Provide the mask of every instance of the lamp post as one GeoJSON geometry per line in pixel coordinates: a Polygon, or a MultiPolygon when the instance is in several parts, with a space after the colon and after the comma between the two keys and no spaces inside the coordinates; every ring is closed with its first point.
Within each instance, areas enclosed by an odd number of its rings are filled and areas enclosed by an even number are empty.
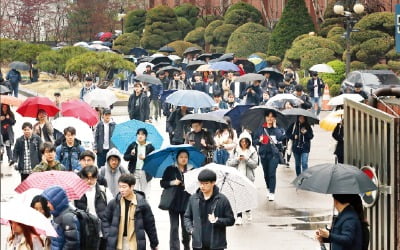
{"type": "Polygon", "coordinates": [[[358,31],[353,29],[354,25],[358,22],[354,14],[360,14],[364,12],[364,6],[359,2],[355,0],[346,0],[343,2],[338,2],[335,4],[333,9],[336,14],[344,16],[346,18],[345,22],[346,30],[344,36],[346,40],[346,76],[349,74],[350,70],[351,53],[350,50],[351,45],[350,44],[350,38],[351,32],[353,32],[358,31]],[[351,11],[351,7],[352,9],[354,12],[351,11]]]}
{"type": "Polygon", "coordinates": [[[121,6],[118,14],[118,18],[121,22],[121,29],[123,35],[124,32],[124,17],[126,16],[126,12],[125,14],[123,7],[121,6]]]}

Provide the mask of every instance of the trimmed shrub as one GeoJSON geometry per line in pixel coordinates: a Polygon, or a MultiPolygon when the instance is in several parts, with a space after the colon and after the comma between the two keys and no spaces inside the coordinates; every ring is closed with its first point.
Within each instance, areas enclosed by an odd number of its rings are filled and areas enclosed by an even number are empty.
{"type": "Polygon", "coordinates": [[[233,53],[239,57],[247,57],[253,53],[260,51],[267,51],[268,47],[268,43],[270,35],[270,33],[267,28],[259,24],[253,23],[246,23],[235,30],[231,35],[228,42],[226,52],[229,53],[233,53]]]}
{"type": "Polygon", "coordinates": [[[334,60],[327,63],[330,66],[335,70],[335,73],[322,73],[320,74],[324,81],[326,80],[330,80],[335,84],[339,84],[344,80],[345,76],[345,63],[342,61],[338,60],[334,60]]]}
{"type": "Polygon", "coordinates": [[[206,27],[204,34],[204,38],[205,42],[210,44],[214,44],[216,43],[215,38],[213,35],[214,30],[218,27],[222,25],[223,25],[224,22],[221,20],[216,20],[212,22],[206,27]]]}
{"type": "Polygon", "coordinates": [[[389,65],[387,64],[375,64],[372,68],[372,69],[377,70],[387,70],[389,69],[389,65]]]}
{"type": "Polygon", "coordinates": [[[199,45],[202,47],[204,46],[204,38],[205,28],[201,27],[198,27],[190,32],[185,36],[184,41],[198,44],[199,45]]]}
{"type": "Polygon", "coordinates": [[[184,38],[189,32],[193,30],[193,26],[186,18],[182,17],[179,17],[177,18],[178,24],[182,34],[182,38],[184,38]]]}
{"type": "Polygon", "coordinates": [[[188,42],[180,40],[179,40],[172,42],[166,45],[169,47],[171,47],[175,49],[175,54],[182,57],[185,50],[190,47],[197,47],[201,48],[198,45],[188,42]]]}
{"type": "Polygon", "coordinates": [[[377,13],[372,13],[363,17],[361,20],[356,23],[355,27],[356,29],[365,30],[376,30],[384,32],[389,34],[393,36],[394,34],[394,24],[395,18],[394,13],[388,12],[375,12],[377,13]]]}
{"type": "Polygon", "coordinates": [[[140,37],[137,35],[133,33],[123,33],[125,34],[121,34],[113,43],[113,49],[114,49],[121,51],[123,54],[127,54],[132,48],[140,46],[140,37]]]}
{"type": "Polygon", "coordinates": [[[333,97],[340,95],[340,91],[341,85],[339,84],[333,84],[333,85],[329,87],[330,96],[333,97]]]}
{"type": "Polygon", "coordinates": [[[259,22],[259,20],[257,21],[253,20],[248,11],[242,9],[239,9],[231,11],[224,16],[225,24],[231,24],[239,26],[249,22],[259,22]]]}
{"type": "Polygon", "coordinates": [[[269,65],[279,65],[277,64],[281,63],[282,59],[276,56],[269,56],[265,58],[267,59],[266,60],[269,65]]]}
{"type": "Polygon", "coordinates": [[[374,38],[368,40],[364,42],[360,45],[360,49],[356,54],[357,59],[371,65],[372,64],[376,63],[379,58],[384,57],[387,52],[394,46],[394,39],[390,38],[391,39],[383,38],[374,38]]]}
{"type": "Polygon", "coordinates": [[[143,30],[145,26],[146,16],[146,11],[144,10],[139,9],[129,12],[124,20],[124,32],[129,33],[130,33],[134,32],[140,36],[142,35],[143,30]]]}
{"type": "Polygon", "coordinates": [[[261,22],[262,18],[261,12],[253,6],[250,4],[243,2],[238,2],[238,3],[231,5],[228,9],[225,14],[225,20],[228,15],[230,16],[233,15],[229,13],[239,10],[247,12],[246,13],[246,15],[252,22],[257,23],[261,22]]]}
{"type": "Polygon", "coordinates": [[[358,70],[363,70],[367,69],[367,65],[363,62],[359,61],[353,61],[350,63],[350,67],[351,71],[358,70]]]}
{"type": "Polygon", "coordinates": [[[316,49],[305,52],[301,57],[301,61],[300,65],[302,69],[308,69],[312,66],[316,64],[322,63],[326,63],[335,59],[334,52],[333,50],[326,48],[316,48],[316,49]]]}
{"type": "Polygon", "coordinates": [[[189,3],[184,3],[174,8],[174,11],[177,17],[180,17],[185,18],[190,22],[192,26],[194,26],[197,20],[198,14],[199,16],[200,9],[196,6],[189,3]]]}
{"type": "Polygon", "coordinates": [[[219,17],[211,15],[206,15],[208,16],[198,18],[195,24],[195,28],[202,27],[206,28],[210,23],[216,20],[220,20],[222,18],[220,17],[219,17]]]}
{"type": "Polygon", "coordinates": [[[337,27],[342,27],[338,24],[333,24],[331,25],[325,26],[320,28],[319,32],[318,30],[318,35],[323,37],[327,37],[328,34],[331,29],[337,27]]]}
{"type": "Polygon", "coordinates": [[[359,44],[364,42],[373,38],[388,38],[392,37],[388,34],[384,32],[376,30],[364,30],[366,31],[352,32],[351,35],[351,42],[354,44],[359,44]]]}
{"type": "Polygon", "coordinates": [[[386,53],[386,57],[389,59],[396,60],[400,60],[400,53],[397,53],[395,48],[394,48],[390,50],[386,53]]]}
{"type": "Polygon", "coordinates": [[[388,63],[389,68],[395,72],[399,73],[400,71],[400,61],[389,60],[388,63]]]}
{"type": "Polygon", "coordinates": [[[338,35],[342,36],[345,31],[346,30],[342,27],[334,27],[330,29],[327,35],[327,38],[330,38],[334,36],[338,35]]]}
{"type": "Polygon", "coordinates": [[[236,30],[237,26],[230,24],[225,24],[218,27],[214,30],[213,35],[215,39],[215,45],[218,46],[225,47],[232,33],[236,30]]]}

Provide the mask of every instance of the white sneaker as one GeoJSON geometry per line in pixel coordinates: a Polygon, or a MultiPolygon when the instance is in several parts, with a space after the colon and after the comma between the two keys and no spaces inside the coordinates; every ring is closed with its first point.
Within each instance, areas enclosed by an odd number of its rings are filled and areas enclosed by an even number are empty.
{"type": "Polygon", "coordinates": [[[235,224],[238,225],[242,225],[243,223],[242,217],[237,217],[235,224]]]}
{"type": "Polygon", "coordinates": [[[248,212],[246,212],[247,221],[252,221],[252,215],[250,211],[248,212]]]}
{"type": "Polygon", "coordinates": [[[269,201],[274,201],[275,198],[274,193],[270,193],[268,197],[269,199],[269,201]]]}

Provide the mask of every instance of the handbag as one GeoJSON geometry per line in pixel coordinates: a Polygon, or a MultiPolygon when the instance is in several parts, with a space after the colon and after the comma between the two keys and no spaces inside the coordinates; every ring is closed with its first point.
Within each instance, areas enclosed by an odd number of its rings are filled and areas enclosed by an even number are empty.
{"type": "Polygon", "coordinates": [[[270,140],[269,140],[271,144],[272,150],[275,155],[278,156],[278,163],[280,164],[284,164],[286,163],[283,155],[283,152],[279,150],[278,146],[276,144],[272,139],[269,134],[267,130],[264,127],[264,130],[267,136],[270,137],[270,140]]]}
{"type": "Polygon", "coordinates": [[[158,207],[162,210],[167,210],[171,209],[171,207],[175,198],[177,187],[175,186],[171,186],[173,187],[165,188],[163,191],[160,198],[160,202],[158,207]]]}

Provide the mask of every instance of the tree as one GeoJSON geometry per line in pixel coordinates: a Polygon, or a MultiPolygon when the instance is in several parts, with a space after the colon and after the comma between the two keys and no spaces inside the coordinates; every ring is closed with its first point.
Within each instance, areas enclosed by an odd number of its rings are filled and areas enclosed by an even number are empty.
{"type": "Polygon", "coordinates": [[[235,30],[231,35],[228,42],[226,50],[227,53],[235,53],[236,56],[241,57],[247,57],[256,52],[266,52],[268,48],[268,43],[270,35],[269,30],[265,27],[259,24],[253,23],[246,23],[235,30]]]}
{"type": "Polygon", "coordinates": [[[50,47],[46,45],[42,44],[31,44],[27,43],[22,46],[16,51],[15,55],[15,59],[21,61],[28,63],[30,70],[29,69],[30,78],[32,78],[32,66],[35,62],[36,64],[36,59],[41,52],[45,51],[50,50],[50,47]]]}
{"type": "Polygon", "coordinates": [[[175,7],[174,10],[175,13],[178,18],[181,17],[185,18],[194,26],[197,20],[200,10],[198,7],[192,4],[188,3],[184,3],[175,7]]]}
{"type": "Polygon", "coordinates": [[[284,9],[281,17],[279,21],[273,31],[270,38],[268,50],[268,55],[274,55],[283,58],[286,50],[289,49],[294,39],[299,35],[308,33],[314,30],[314,26],[311,18],[305,5],[304,0],[288,0],[287,4],[284,9]]]}
{"type": "Polygon", "coordinates": [[[21,41],[8,39],[4,38],[0,38],[0,64],[3,65],[12,61],[15,60],[15,52],[18,51],[19,48],[26,44],[26,43],[21,41]]]}
{"type": "Polygon", "coordinates": [[[215,29],[213,33],[213,37],[215,38],[215,45],[220,47],[224,47],[226,46],[230,36],[236,30],[237,26],[232,24],[223,24],[215,29]]]}
{"type": "Polygon", "coordinates": [[[238,25],[245,24],[243,23],[249,22],[260,23],[262,19],[262,16],[260,11],[258,10],[253,6],[247,3],[243,2],[238,2],[238,3],[231,5],[225,13],[224,18],[226,23],[238,25]],[[235,21],[235,17],[244,20],[248,20],[245,22],[239,22],[235,21]]]}
{"type": "Polygon", "coordinates": [[[145,31],[141,40],[141,44],[148,49],[158,49],[168,43],[172,41],[179,40],[182,34],[180,30],[179,30],[177,18],[173,10],[167,6],[160,5],[148,11],[146,16],[146,20],[145,31]]]}
{"type": "Polygon", "coordinates": [[[205,42],[209,44],[216,45],[216,41],[214,36],[213,35],[214,30],[218,27],[222,25],[223,25],[224,22],[221,20],[216,20],[212,22],[206,27],[204,34],[204,38],[205,42]]]}
{"type": "Polygon", "coordinates": [[[197,47],[201,48],[198,45],[188,42],[180,40],[179,40],[172,42],[166,45],[169,47],[171,47],[175,49],[175,54],[179,56],[183,56],[183,53],[187,48],[192,47],[197,47]]]}
{"type": "Polygon", "coordinates": [[[140,36],[142,35],[144,27],[145,27],[146,15],[146,11],[141,9],[137,9],[128,13],[124,20],[124,32],[129,33],[133,32],[140,36]]]}
{"type": "Polygon", "coordinates": [[[204,42],[204,36],[205,28],[201,27],[199,27],[190,32],[185,36],[184,41],[193,43],[197,44],[202,47],[203,47],[205,43],[204,42]]]}
{"type": "Polygon", "coordinates": [[[189,32],[193,30],[193,26],[186,18],[182,17],[178,17],[177,20],[178,20],[178,24],[182,33],[182,36],[180,37],[184,38],[189,32]]]}
{"type": "Polygon", "coordinates": [[[133,33],[125,33],[121,35],[114,41],[113,45],[113,49],[114,49],[118,50],[124,54],[127,54],[132,48],[140,46],[140,38],[137,34],[133,33]]]}

